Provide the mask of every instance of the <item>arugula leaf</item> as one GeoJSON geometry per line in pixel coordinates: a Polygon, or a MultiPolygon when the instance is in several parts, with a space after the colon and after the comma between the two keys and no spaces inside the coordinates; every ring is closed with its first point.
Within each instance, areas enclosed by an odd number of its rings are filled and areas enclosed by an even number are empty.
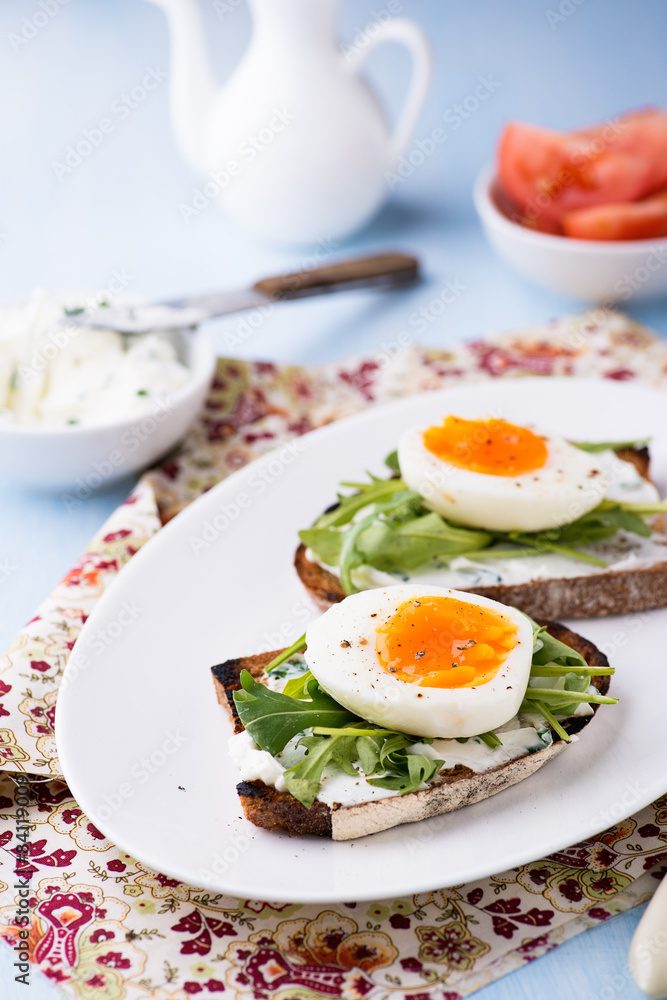
{"type": "Polygon", "coordinates": [[[311,807],[321,788],[323,770],[329,764],[336,765],[349,775],[358,776],[352,762],[355,757],[355,737],[345,735],[344,729],[339,736],[327,737],[305,736],[300,739],[297,745],[306,747],[307,752],[302,762],[284,772],[283,776],[288,789],[307,809],[311,807]]]}
{"type": "Polygon", "coordinates": [[[391,767],[398,773],[388,773],[387,775],[368,779],[369,783],[374,786],[398,791],[402,794],[415,790],[423,783],[429,781],[445,762],[441,760],[434,760],[423,755],[409,754],[404,749],[392,754],[390,758],[391,767]]]}
{"type": "Polygon", "coordinates": [[[618,704],[618,699],[595,693],[579,692],[572,690],[578,686],[575,681],[571,681],[571,688],[563,690],[551,688],[527,686],[524,699],[545,701],[557,713],[563,715],[572,715],[579,703],[604,704],[618,704]]]}
{"type": "Polygon", "coordinates": [[[356,736],[355,745],[359,762],[362,772],[367,776],[375,773],[380,763],[380,749],[377,742],[377,737],[372,734],[366,734],[356,736]]]}
{"type": "Polygon", "coordinates": [[[348,596],[358,592],[358,588],[353,583],[351,577],[352,570],[363,563],[363,558],[356,546],[357,540],[363,531],[370,527],[375,519],[376,514],[370,514],[357,523],[345,533],[343,541],[339,563],[340,579],[344,593],[348,596]]]}
{"type": "Polygon", "coordinates": [[[367,485],[359,484],[358,492],[349,496],[338,495],[339,503],[334,509],[322,515],[315,523],[314,528],[322,528],[339,527],[349,523],[358,512],[371,504],[385,502],[397,492],[402,491],[410,492],[404,482],[399,479],[384,480],[371,477],[371,483],[367,485]]]}
{"type": "MultiPolygon", "coordinates": [[[[534,663],[530,675],[532,677],[556,677],[565,676],[572,671],[571,667],[553,663],[541,664],[538,665],[534,663]]],[[[615,673],[615,668],[611,667],[593,666],[584,667],[577,665],[576,670],[577,675],[596,676],[611,675],[615,673]]]]}
{"type": "Polygon", "coordinates": [[[574,649],[548,633],[546,626],[540,626],[530,618],[533,628],[533,651],[532,664],[535,666],[555,663],[570,666],[587,668],[586,660],[574,649]]]}
{"type": "MultiPolygon", "coordinates": [[[[535,533],[534,535],[514,533],[505,537],[509,542],[513,541],[520,545],[526,545],[533,548],[533,555],[542,552],[551,552],[559,554],[603,568],[608,565],[605,560],[581,551],[572,545],[566,546],[558,543],[554,540],[549,539],[546,533],[542,534],[535,533]]],[[[487,551],[490,557],[493,553],[493,548],[487,551]]]]}
{"type": "Polygon", "coordinates": [[[310,681],[314,679],[313,675],[310,670],[306,670],[302,675],[290,679],[286,683],[281,693],[285,696],[299,700],[306,700],[309,698],[307,689],[310,681]]]}
{"type": "Polygon", "coordinates": [[[409,491],[400,491],[391,499],[382,504],[377,504],[375,511],[356,522],[345,532],[340,555],[339,565],[341,585],[347,595],[358,592],[351,579],[351,570],[364,563],[364,557],[357,547],[357,543],[362,533],[368,529],[379,515],[388,515],[401,512],[406,502],[412,496],[409,491]]]}
{"type": "Polygon", "coordinates": [[[343,543],[344,533],[336,530],[317,528],[312,528],[299,531],[299,538],[306,547],[310,548],[320,561],[329,566],[338,566],[343,543]]]}
{"type": "Polygon", "coordinates": [[[636,513],[632,509],[630,505],[626,506],[612,501],[602,501],[597,507],[571,524],[563,526],[561,530],[561,539],[577,541],[577,532],[590,537],[591,531],[601,527],[613,529],[608,534],[612,534],[621,529],[645,537],[649,537],[651,533],[650,526],[636,513]]]}
{"type": "Polygon", "coordinates": [[[478,738],[488,747],[492,750],[503,745],[501,739],[493,732],[488,732],[479,734],[478,738]]]}
{"type": "Polygon", "coordinates": [[[663,513],[667,513],[667,499],[653,503],[627,502],[620,502],[617,504],[622,510],[631,512],[642,517],[663,513]]]}
{"type": "Polygon", "coordinates": [[[572,743],[571,737],[547,707],[542,703],[538,701],[532,702],[528,700],[524,700],[520,709],[525,712],[536,712],[542,716],[548,724],[565,743],[572,743]]]}
{"type": "MultiPolygon", "coordinates": [[[[620,529],[645,537],[651,536],[651,529],[641,515],[660,512],[663,504],[645,505],[624,504],[603,500],[596,508],[574,521],[557,528],[531,533],[525,532],[493,533],[496,542],[508,542],[521,546],[533,547],[538,551],[553,551],[602,567],[608,565],[604,560],[580,550],[582,547],[613,536],[620,529]]],[[[494,549],[490,548],[481,555],[490,558],[494,557],[494,549]]]]}
{"type": "Polygon", "coordinates": [[[234,700],[240,720],[259,747],[275,756],[297,734],[310,727],[318,725],[342,726],[348,721],[358,722],[358,717],[349,712],[323,691],[313,677],[306,686],[307,700],[299,700],[271,690],[253,679],[248,670],[243,670],[240,677],[242,689],[233,693],[234,700]]]}
{"type": "Polygon", "coordinates": [[[591,453],[598,453],[610,450],[615,451],[645,447],[651,440],[650,436],[646,438],[631,441],[611,442],[592,442],[570,441],[571,444],[581,450],[591,453]]]}
{"type": "Polygon", "coordinates": [[[385,458],[384,463],[391,471],[400,475],[400,469],[397,450],[394,450],[385,458]]]}
{"type": "Polygon", "coordinates": [[[357,549],[363,557],[363,562],[385,572],[399,572],[416,568],[435,556],[452,556],[485,548],[493,537],[485,532],[452,526],[434,511],[393,526],[388,522],[377,522],[365,530],[357,542],[357,549]]]}
{"type": "Polygon", "coordinates": [[[290,646],[277,655],[267,666],[264,671],[268,674],[288,660],[297,653],[302,652],[306,647],[306,638],[305,634],[299,638],[290,646]]]}

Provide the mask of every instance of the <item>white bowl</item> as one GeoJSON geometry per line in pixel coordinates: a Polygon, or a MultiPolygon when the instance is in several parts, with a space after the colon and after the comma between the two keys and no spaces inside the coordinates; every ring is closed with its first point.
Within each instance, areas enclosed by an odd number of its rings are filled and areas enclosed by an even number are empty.
{"type": "Polygon", "coordinates": [[[0,425],[0,476],[15,483],[40,490],[66,493],[74,503],[128,475],[136,473],[153,464],[178,443],[194,420],[204,403],[215,368],[215,352],[208,338],[200,329],[170,332],[176,338],[181,359],[191,372],[191,377],[182,387],[144,415],[93,426],[49,427],[10,425],[0,425]]]}
{"type": "Polygon", "coordinates": [[[518,272],[543,287],[584,300],[613,304],[619,302],[652,298],[667,294],[667,238],[626,241],[589,241],[537,232],[512,221],[500,208],[499,191],[493,168],[487,165],[480,173],[475,183],[473,195],[475,206],[489,241],[501,258],[518,272]]]}

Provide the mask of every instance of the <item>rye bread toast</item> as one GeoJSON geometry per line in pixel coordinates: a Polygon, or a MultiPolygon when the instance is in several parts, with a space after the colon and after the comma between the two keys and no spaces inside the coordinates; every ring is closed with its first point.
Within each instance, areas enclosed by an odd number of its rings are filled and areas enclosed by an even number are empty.
{"type": "MultiPolygon", "coordinates": [[[[665,540],[665,557],[649,565],[625,570],[604,570],[579,576],[537,580],[519,584],[498,584],[469,588],[469,592],[515,607],[534,618],[586,618],[641,611],[667,606],[667,534],[665,540]]],[[[295,552],[294,565],[300,580],[316,604],[323,610],[343,600],[346,595],[336,575],[308,558],[306,547],[301,543],[295,552]]],[[[650,481],[650,457],[647,447],[618,449],[616,453],[618,458],[633,465],[645,480],[650,481]]],[[[664,530],[664,516],[660,515],[655,527],[664,530]]]]}
{"type": "MultiPolygon", "coordinates": [[[[337,840],[351,839],[455,810],[491,796],[528,777],[566,748],[567,744],[554,734],[552,745],[529,755],[503,763],[486,772],[478,773],[463,765],[441,770],[425,789],[349,806],[327,804],[317,800],[309,810],[286,791],[278,791],[260,780],[242,781],[236,786],[245,816],[255,825],[270,830],[283,830],[296,835],[313,834],[337,840]]],[[[242,669],[247,669],[256,680],[261,681],[265,678],[264,668],[282,651],[276,651],[230,660],[211,668],[218,701],[228,710],[236,733],[243,731],[232,694],[241,688],[240,677],[242,669]]],[[[609,666],[606,656],[589,641],[559,623],[544,623],[551,634],[580,653],[590,666],[609,666]]],[[[593,715],[568,719],[562,726],[571,736],[579,733],[590,722],[598,707],[593,704],[593,715]]],[[[591,682],[603,695],[609,690],[609,675],[591,677],[591,682]]]]}

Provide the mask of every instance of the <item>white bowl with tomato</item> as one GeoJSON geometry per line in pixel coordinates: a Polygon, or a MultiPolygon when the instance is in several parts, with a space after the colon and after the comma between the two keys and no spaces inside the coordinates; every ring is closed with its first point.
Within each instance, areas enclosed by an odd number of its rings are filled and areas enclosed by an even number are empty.
{"type": "Polygon", "coordinates": [[[617,302],[667,295],[667,112],[646,110],[617,118],[585,130],[564,134],[519,123],[508,124],[501,138],[496,166],[483,169],[474,187],[474,201],[487,237],[499,255],[524,276],[547,288],[589,301],[617,302]]]}

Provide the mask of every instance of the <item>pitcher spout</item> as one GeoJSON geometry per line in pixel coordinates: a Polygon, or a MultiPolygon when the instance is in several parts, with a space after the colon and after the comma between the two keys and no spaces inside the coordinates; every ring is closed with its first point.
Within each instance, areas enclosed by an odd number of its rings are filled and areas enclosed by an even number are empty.
{"type": "Polygon", "coordinates": [[[148,0],[163,10],[168,22],[171,42],[170,91],[172,122],[177,143],[183,156],[195,170],[201,171],[205,165],[204,147],[208,120],[216,92],[216,84],[210,67],[197,0],[148,0]]]}

